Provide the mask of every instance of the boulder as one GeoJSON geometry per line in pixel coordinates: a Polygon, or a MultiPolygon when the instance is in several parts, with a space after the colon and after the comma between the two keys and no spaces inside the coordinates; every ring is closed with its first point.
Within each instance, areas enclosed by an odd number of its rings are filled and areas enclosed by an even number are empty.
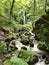
{"type": "Polygon", "coordinates": [[[38,56],[36,55],[34,55],[34,59],[30,62],[29,60],[28,64],[31,65],[32,65],[38,62],[38,56]]]}
{"type": "Polygon", "coordinates": [[[47,55],[45,59],[45,64],[49,64],[49,56],[47,55]]]}
{"type": "Polygon", "coordinates": [[[20,48],[26,50],[28,49],[24,46],[22,47],[20,48]]]}

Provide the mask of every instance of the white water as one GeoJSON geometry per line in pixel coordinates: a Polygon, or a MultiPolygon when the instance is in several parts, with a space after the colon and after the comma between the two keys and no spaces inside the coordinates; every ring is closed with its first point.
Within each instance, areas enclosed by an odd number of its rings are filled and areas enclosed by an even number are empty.
{"type": "Polygon", "coordinates": [[[26,19],[24,15],[24,19],[23,24],[25,24],[26,23],[26,19]]]}
{"type": "MultiPolygon", "coordinates": [[[[45,63],[45,59],[42,59],[41,55],[42,57],[42,54],[46,54],[46,52],[44,51],[39,50],[37,46],[38,46],[38,42],[34,39],[33,44],[34,42],[34,47],[31,49],[34,51],[39,55],[40,55],[39,59],[38,57],[39,61],[33,65],[47,65],[45,63]]],[[[21,48],[22,47],[26,47],[28,50],[30,48],[29,44],[28,46],[24,45],[18,40],[16,42],[16,46],[18,49],[19,51],[21,48]]],[[[25,22],[25,21],[24,20],[24,22],[25,22]]],[[[33,35],[33,34],[32,33],[32,35],[33,35]]]]}
{"type": "Polygon", "coordinates": [[[45,62],[45,60],[44,59],[40,59],[39,57],[39,61],[34,65],[46,65],[45,62]],[[41,62],[41,60],[42,60],[42,61],[41,62]]]}

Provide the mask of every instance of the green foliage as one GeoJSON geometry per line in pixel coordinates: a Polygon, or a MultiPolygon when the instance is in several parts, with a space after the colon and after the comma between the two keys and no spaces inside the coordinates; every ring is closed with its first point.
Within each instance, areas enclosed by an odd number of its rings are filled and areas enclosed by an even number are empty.
{"type": "Polygon", "coordinates": [[[49,51],[49,43],[47,43],[44,41],[40,41],[38,47],[40,49],[45,51],[49,51]]]}
{"type": "Polygon", "coordinates": [[[1,41],[0,44],[0,53],[6,53],[6,43],[3,41],[1,41]]]}
{"type": "Polygon", "coordinates": [[[3,65],[11,65],[11,64],[10,60],[8,60],[6,59],[3,63],[3,65]]]}
{"type": "Polygon", "coordinates": [[[29,40],[25,38],[24,37],[21,41],[24,45],[28,45],[29,44],[29,40]]]}
{"type": "Polygon", "coordinates": [[[12,56],[12,58],[8,60],[6,59],[3,64],[4,65],[28,65],[25,61],[21,59],[16,57],[15,55],[13,58],[12,56]]]}
{"type": "Polygon", "coordinates": [[[40,19],[36,21],[35,26],[35,30],[34,28],[36,40],[37,38],[39,41],[43,41],[39,44],[39,48],[41,48],[41,49],[49,51],[49,14],[46,14],[42,15],[40,19]]]}
{"type": "Polygon", "coordinates": [[[22,50],[19,51],[19,53],[18,57],[23,59],[24,61],[28,62],[34,60],[34,57],[35,53],[33,51],[29,50],[27,51],[22,49],[22,50]]]}
{"type": "Polygon", "coordinates": [[[7,1],[7,0],[2,1],[2,0],[0,2],[0,23],[1,21],[0,27],[8,26],[9,27],[15,28],[17,23],[20,24],[18,23],[22,23],[23,19],[23,12],[26,11],[26,16],[27,22],[33,22],[39,18],[44,12],[44,8],[45,4],[44,2],[46,1],[44,0],[43,0],[38,1],[40,0],[36,0],[36,8],[35,9],[36,9],[34,13],[34,1],[34,0],[33,1],[31,0],[23,1],[25,0],[19,0],[15,1],[14,6],[12,11],[12,15],[10,17],[10,12],[12,4],[12,0],[7,1]],[[35,13],[35,17],[34,15],[35,13]],[[43,4],[44,3],[44,6],[43,4]],[[40,16],[39,17],[39,15],[40,15],[40,16]],[[10,23],[9,24],[9,22],[10,22],[10,23]]]}
{"type": "Polygon", "coordinates": [[[28,65],[25,61],[21,59],[14,56],[15,57],[10,58],[12,59],[10,60],[12,65],[28,65]]]}
{"type": "Polygon", "coordinates": [[[5,58],[8,59],[10,59],[11,55],[10,57],[10,54],[5,54],[5,58]]]}
{"type": "Polygon", "coordinates": [[[35,27],[35,34],[38,39],[47,41],[48,43],[49,39],[48,41],[49,31],[49,15],[45,14],[47,15],[43,15],[37,22],[36,20],[35,27]]]}

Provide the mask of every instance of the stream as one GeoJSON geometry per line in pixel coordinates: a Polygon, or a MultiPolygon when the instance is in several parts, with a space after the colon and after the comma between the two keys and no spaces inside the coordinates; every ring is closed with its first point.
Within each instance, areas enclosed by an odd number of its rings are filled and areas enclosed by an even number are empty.
{"type": "MultiPolygon", "coordinates": [[[[34,44],[34,48],[33,46],[32,51],[34,51],[38,57],[38,62],[33,65],[37,65],[49,65],[49,64],[48,64],[49,62],[49,60],[47,61],[46,58],[47,57],[43,58],[42,56],[44,55],[47,56],[47,54],[49,58],[49,56],[46,51],[39,50],[37,46],[39,45],[37,44],[39,44],[37,40],[35,40],[35,37],[33,42],[34,44]],[[47,62],[48,62],[48,63],[44,63],[46,62],[45,61],[47,62]]],[[[28,51],[29,48],[30,50],[30,45],[27,46],[22,44],[20,41],[20,40],[19,38],[16,42],[15,40],[16,46],[18,49],[19,51],[22,47],[26,47],[28,51]]],[[[30,34],[33,35],[33,33],[30,34]]],[[[35,36],[34,34],[33,38],[35,36]]]]}

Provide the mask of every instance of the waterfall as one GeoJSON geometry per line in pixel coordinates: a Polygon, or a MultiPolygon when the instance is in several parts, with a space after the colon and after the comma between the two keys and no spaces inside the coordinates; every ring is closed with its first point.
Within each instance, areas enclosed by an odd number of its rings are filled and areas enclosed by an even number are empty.
{"type": "Polygon", "coordinates": [[[24,10],[23,15],[24,19],[23,20],[23,24],[26,24],[26,12],[24,10]]]}

